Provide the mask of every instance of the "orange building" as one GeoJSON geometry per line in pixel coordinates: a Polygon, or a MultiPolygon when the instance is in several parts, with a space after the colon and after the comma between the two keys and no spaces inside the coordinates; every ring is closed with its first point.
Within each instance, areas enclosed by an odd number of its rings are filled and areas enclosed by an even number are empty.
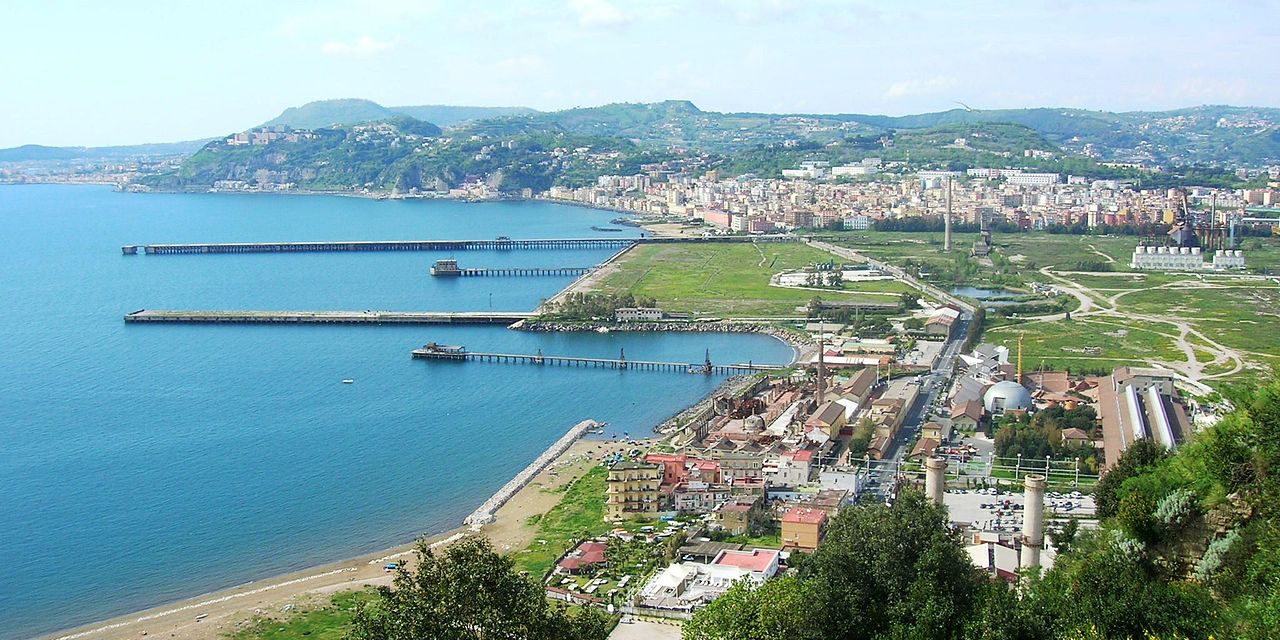
{"type": "Polygon", "coordinates": [[[827,518],[827,512],[820,509],[801,507],[795,507],[785,513],[782,519],[782,541],[784,548],[790,547],[802,550],[811,551],[817,548],[821,540],[824,526],[827,518]]]}

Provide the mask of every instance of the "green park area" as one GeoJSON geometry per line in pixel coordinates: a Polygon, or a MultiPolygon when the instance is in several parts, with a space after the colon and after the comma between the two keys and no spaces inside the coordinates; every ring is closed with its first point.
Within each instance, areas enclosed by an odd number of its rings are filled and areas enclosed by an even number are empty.
{"type": "Polygon", "coordinates": [[[845,282],[841,288],[790,288],[770,285],[771,277],[782,272],[802,270],[815,264],[837,260],[833,255],[800,243],[707,243],[699,244],[642,245],[631,250],[597,287],[599,291],[614,294],[630,293],[638,298],[652,298],[663,310],[724,317],[795,317],[797,307],[803,307],[816,296],[825,300],[844,301],[898,302],[899,295],[911,289],[897,281],[845,282]]]}
{"type": "Polygon", "coordinates": [[[1167,325],[1102,318],[1096,319],[1081,319],[1052,322],[1028,322],[1007,324],[988,328],[983,341],[1008,347],[1012,358],[1016,358],[1019,336],[1022,340],[1024,371],[1051,370],[1070,370],[1074,372],[1108,372],[1119,366],[1149,366],[1151,360],[1178,361],[1184,357],[1169,334],[1173,329],[1167,325]]]}
{"type": "Polygon", "coordinates": [[[1091,236],[1039,233],[995,234],[995,251],[987,261],[971,257],[968,252],[977,234],[956,234],[953,253],[942,253],[942,233],[864,232],[836,232],[831,239],[864,254],[897,265],[939,286],[973,286],[1025,292],[1032,281],[1075,288],[1094,302],[1087,312],[1072,300],[1070,317],[1054,321],[1037,321],[1035,309],[1006,307],[987,311],[985,340],[1015,348],[1019,333],[1023,335],[1025,369],[1043,368],[1099,371],[1126,364],[1170,366],[1190,378],[1215,386],[1258,380],[1280,364],[1280,334],[1266,329],[1280,321],[1280,282],[1258,275],[1259,270],[1280,266],[1280,238],[1247,237],[1240,240],[1250,267],[1245,274],[1136,272],[1128,268],[1129,257],[1140,239],[1133,236],[1091,236]]]}
{"type": "Polygon", "coordinates": [[[604,519],[605,508],[607,468],[597,465],[580,478],[560,489],[565,493],[560,502],[547,513],[533,516],[528,523],[537,526],[536,538],[527,548],[515,554],[516,568],[537,579],[544,575],[561,555],[577,540],[602,534],[612,528],[604,519]]]}

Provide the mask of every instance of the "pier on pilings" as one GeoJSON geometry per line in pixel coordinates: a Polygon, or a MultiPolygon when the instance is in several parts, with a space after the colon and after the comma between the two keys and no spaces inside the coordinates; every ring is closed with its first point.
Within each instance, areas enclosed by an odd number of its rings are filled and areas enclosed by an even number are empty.
{"type": "Polygon", "coordinates": [[[466,351],[464,347],[440,345],[429,343],[411,353],[414,359],[462,362],[469,361],[495,363],[524,364],[623,370],[651,371],[705,375],[724,374],[733,375],[782,370],[781,366],[750,363],[724,364],[715,364],[708,359],[700,363],[649,361],[627,359],[623,351],[618,358],[598,358],[567,356],[551,356],[543,354],[540,349],[536,354],[515,354],[466,351]]]}

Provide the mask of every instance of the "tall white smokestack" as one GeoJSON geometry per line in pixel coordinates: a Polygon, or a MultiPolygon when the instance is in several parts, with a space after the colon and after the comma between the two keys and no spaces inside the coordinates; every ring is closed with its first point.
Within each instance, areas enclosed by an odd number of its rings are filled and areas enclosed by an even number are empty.
{"type": "Polygon", "coordinates": [[[925,461],[926,477],[925,483],[926,497],[937,505],[942,505],[945,488],[945,475],[947,467],[947,463],[945,459],[940,457],[930,457],[925,461]]]}
{"type": "Polygon", "coordinates": [[[1024,480],[1025,491],[1024,498],[1024,527],[1021,554],[1021,564],[1022,568],[1031,567],[1039,567],[1041,563],[1041,553],[1043,546],[1043,521],[1046,478],[1041,475],[1027,475],[1024,480]]]}
{"type": "Polygon", "coordinates": [[[944,219],[944,252],[951,252],[953,247],[952,238],[952,179],[949,175],[947,179],[946,196],[946,209],[944,219]]]}

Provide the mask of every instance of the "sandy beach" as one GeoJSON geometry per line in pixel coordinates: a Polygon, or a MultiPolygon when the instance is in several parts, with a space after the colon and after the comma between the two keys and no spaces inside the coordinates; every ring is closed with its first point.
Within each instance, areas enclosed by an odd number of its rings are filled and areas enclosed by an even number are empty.
{"type": "MultiPolygon", "coordinates": [[[[382,568],[387,562],[411,560],[413,544],[407,543],[397,547],[297,572],[265,579],[45,636],[57,640],[97,640],[148,637],[176,638],[186,640],[211,640],[235,631],[257,616],[282,618],[294,610],[327,604],[327,595],[335,592],[391,583],[392,575],[382,568]]],[[[480,530],[500,552],[522,549],[534,540],[536,529],[526,523],[530,516],[546,512],[558,503],[563,493],[543,489],[556,489],[584,475],[605,452],[634,446],[611,441],[586,439],[575,442],[496,512],[496,520],[480,530]]],[[[428,539],[434,544],[446,544],[473,532],[466,528],[459,528],[428,539]]]]}

